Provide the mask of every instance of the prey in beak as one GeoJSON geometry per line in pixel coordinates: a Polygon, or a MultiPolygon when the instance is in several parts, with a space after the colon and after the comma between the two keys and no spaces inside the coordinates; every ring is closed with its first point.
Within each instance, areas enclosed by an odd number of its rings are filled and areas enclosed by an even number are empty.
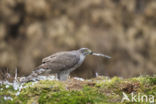
{"type": "Polygon", "coordinates": [[[99,53],[91,52],[90,55],[98,56],[105,57],[109,59],[111,59],[111,57],[107,55],[99,53]]]}

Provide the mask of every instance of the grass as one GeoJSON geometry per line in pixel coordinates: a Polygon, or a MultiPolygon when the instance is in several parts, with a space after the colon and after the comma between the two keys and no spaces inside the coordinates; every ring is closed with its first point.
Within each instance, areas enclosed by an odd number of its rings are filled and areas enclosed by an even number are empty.
{"type": "Polygon", "coordinates": [[[0,104],[33,104],[31,103],[37,104],[129,104],[133,103],[137,104],[147,104],[150,102],[139,102],[137,98],[137,102],[125,101],[122,103],[121,100],[123,96],[123,92],[129,96],[130,99],[132,93],[144,95],[150,96],[151,95],[155,97],[154,100],[156,103],[156,76],[151,77],[149,76],[143,76],[127,79],[123,79],[118,77],[110,78],[112,79],[103,76],[99,76],[99,77],[93,79],[87,80],[82,81],[74,79],[70,79],[64,82],[60,81],[56,81],[44,80],[38,82],[31,86],[32,82],[27,83],[23,86],[28,86],[30,87],[23,88],[20,93],[20,95],[16,96],[17,91],[14,90],[12,86],[6,87],[6,85],[0,85],[0,104]],[[4,100],[4,96],[8,96],[12,98],[12,100],[4,100]]]}

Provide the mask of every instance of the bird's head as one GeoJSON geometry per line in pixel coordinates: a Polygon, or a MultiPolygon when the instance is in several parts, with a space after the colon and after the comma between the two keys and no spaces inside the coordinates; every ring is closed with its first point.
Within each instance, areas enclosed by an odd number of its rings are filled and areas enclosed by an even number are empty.
{"type": "Polygon", "coordinates": [[[91,55],[93,53],[90,49],[86,48],[81,48],[80,47],[79,52],[86,56],[87,55],[91,55]]]}
{"type": "Polygon", "coordinates": [[[91,55],[104,57],[110,59],[111,57],[107,55],[99,53],[96,53],[91,50],[87,48],[80,48],[78,51],[85,56],[87,55],[91,55]]]}

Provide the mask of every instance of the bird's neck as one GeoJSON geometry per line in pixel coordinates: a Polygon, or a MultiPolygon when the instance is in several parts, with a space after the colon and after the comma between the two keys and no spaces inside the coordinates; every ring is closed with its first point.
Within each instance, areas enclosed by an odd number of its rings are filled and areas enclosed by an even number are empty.
{"type": "Polygon", "coordinates": [[[86,57],[86,55],[81,54],[80,57],[80,63],[82,63],[86,57]]]}

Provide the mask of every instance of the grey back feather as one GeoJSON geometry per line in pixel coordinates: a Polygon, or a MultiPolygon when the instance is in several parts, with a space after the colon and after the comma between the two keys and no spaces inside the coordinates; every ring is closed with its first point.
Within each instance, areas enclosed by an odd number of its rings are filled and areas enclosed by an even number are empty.
{"type": "Polygon", "coordinates": [[[76,51],[70,51],[66,52],[60,52],[47,57],[42,60],[42,64],[36,69],[42,69],[40,68],[48,70],[49,69],[50,69],[50,73],[58,73],[62,71],[65,71],[71,68],[76,65],[79,61],[80,59],[79,55],[81,55],[76,51]]]}

